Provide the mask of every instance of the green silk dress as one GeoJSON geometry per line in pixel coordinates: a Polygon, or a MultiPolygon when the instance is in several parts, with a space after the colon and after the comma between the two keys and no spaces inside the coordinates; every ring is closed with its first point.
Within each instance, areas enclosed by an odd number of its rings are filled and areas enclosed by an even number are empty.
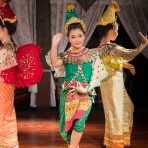
{"type": "Polygon", "coordinates": [[[83,52],[85,53],[83,54],[82,54],[76,58],[74,55],[70,55],[70,53],[66,53],[65,55],[69,54],[67,55],[69,56],[65,56],[64,61],[65,76],[64,79],[63,88],[61,92],[60,103],[60,133],[63,138],[68,142],[69,142],[72,130],[74,130],[78,132],[83,132],[85,127],[85,123],[91,110],[93,99],[93,95],[86,93],[87,94],[82,94],[76,91],[75,88],[88,86],[89,83],[91,78],[92,72],[92,61],[89,54],[90,54],[89,50],[85,52],[86,48],[83,52]]]}

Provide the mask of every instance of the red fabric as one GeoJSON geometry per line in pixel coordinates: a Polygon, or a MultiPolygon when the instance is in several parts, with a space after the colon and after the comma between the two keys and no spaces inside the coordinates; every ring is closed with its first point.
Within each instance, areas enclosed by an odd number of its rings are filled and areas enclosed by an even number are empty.
{"type": "Polygon", "coordinates": [[[0,75],[4,80],[4,81],[8,83],[15,84],[17,88],[22,88],[30,86],[39,82],[42,76],[43,72],[42,63],[41,65],[40,56],[40,48],[33,44],[27,44],[18,48],[16,55],[16,58],[18,65],[9,69],[2,71],[0,75]]]}
{"type": "Polygon", "coordinates": [[[15,84],[16,82],[16,66],[11,68],[10,68],[1,72],[0,75],[4,80],[4,82],[12,84],[15,84]]]}
{"type": "Polygon", "coordinates": [[[5,5],[0,7],[0,19],[2,19],[9,32],[10,35],[14,34],[16,30],[16,26],[17,22],[16,17],[14,13],[10,7],[9,4],[5,4],[5,5]]]}
{"type": "Polygon", "coordinates": [[[75,116],[69,121],[65,121],[65,129],[64,127],[65,132],[68,132],[72,127],[74,121],[78,120],[84,115],[84,111],[82,110],[78,110],[75,114],[75,116]]]}
{"type": "Polygon", "coordinates": [[[18,48],[18,50],[16,56],[18,65],[16,71],[16,87],[22,88],[25,87],[32,85],[39,82],[42,76],[43,72],[43,70],[40,59],[40,48],[33,44],[27,44],[18,48]]]}
{"type": "Polygon", "coordinates": [[[2,18],[3,19],[15,19],[16,16],[15,15],[9,5],[10,4],[6,4],[5,6],[0,7],[0,15],[2,18]]]}

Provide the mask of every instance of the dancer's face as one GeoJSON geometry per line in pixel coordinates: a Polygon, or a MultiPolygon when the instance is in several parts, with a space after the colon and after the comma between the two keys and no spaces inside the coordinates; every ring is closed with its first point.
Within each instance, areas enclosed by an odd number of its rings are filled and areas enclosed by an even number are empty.
{"type": "Polygon", "coordinates": [[[68,39],[71,45],[71,47],[78,49],[82,48],[84,44],[85,36],[82,30],[80,29],[72,29],[69,34],[68,39]]]}
{"type": "Polygon", "coordinates": [[[118,23],[116,23],[112,26],[114,27],[110,30],[110,33],[109,31],[111,41],[115,41],[118,35],[118,27],[119,29],[118,23]]]}
{"type": "Polygon", "coordinates": [[[118,35],[118,31],[113,30],[115,29],[110,29],[107,34],[107,38],[111,41],[115,41],[118,35]]]}

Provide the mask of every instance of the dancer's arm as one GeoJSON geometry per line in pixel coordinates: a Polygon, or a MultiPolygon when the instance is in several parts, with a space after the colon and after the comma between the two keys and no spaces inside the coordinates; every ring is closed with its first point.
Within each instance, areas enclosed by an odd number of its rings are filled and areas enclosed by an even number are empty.
{"type": "Polygon", "coordinates": [[[135,68],[132,64],[128,63],[124,63],[123,65],[123,69],[124,68],[130,71],[132,75],[135,75],[136,71],[135,72],[135,68]]]}
{"type": "Polygon", "coordinates": [[[148,47],[148,40],[146,36],[145,36],[141,33],[139,33],[141,37],[142,40],[140,46],[135,49],[127,49],[123,47],[117,45],[116,47],[115,45],[115,49],[111,49],[111,50],[110,54],[114,56],[116,56],[123,57],[126,61],[127,62],[131,61],[133,59],[140,53],[143,51],[143,48],[144,50],[147,45],[148,47]]]}
{"type": "Polygon", "coordinates": [[[50,56],[51,60],[51,65],[54,67],[58,67],[63,65],[63,62],[58,56],[57,50],[59,46],[59,44],[62,38],[62,34],[60,33],[58,33],[54,35],[52,39],[52,43],[50,56]]]}
{"type": "Polygon", "coordinates": [[[60,41],[62,37],[62,34],[61,33],[57,33],[59,34],[54,35],[52,41],[52,45],[51,49],[45,57],[46,59],[47,64],[49,65],[52,71],[56,71],[55,72],[54,76],[57,77],[64,77],[64,71],[63,58],[60,58],[62,57],[58,55],[57,51],[60,41]]]}

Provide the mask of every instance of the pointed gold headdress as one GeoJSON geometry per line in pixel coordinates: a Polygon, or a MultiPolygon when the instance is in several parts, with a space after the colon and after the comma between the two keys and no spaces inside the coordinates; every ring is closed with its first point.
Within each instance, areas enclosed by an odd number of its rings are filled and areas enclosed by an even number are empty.
{"type": "Polygon", "coordinates": [[[72,3],[67,3],[67,9],[65,19],[65,23],[64,28],[66,33],[68,30],[68,26],[75,23],[80,23],[80,24],[85,32],[86,28],[84,21],[79,18],[78,17],[75,10],[75,5],[72,3]]]}
{"type": "Polygon", "coordinates": [[[120,9],[118,3],[114,0],[113,0],[111,4],[107,7],[106,11],[103,13],[102,17],[98,19],[97,24],[98,25],[106,25],[111,23],[115,23],[117,19],[116,14],[116,12],[120,11],[120,9]]]}

